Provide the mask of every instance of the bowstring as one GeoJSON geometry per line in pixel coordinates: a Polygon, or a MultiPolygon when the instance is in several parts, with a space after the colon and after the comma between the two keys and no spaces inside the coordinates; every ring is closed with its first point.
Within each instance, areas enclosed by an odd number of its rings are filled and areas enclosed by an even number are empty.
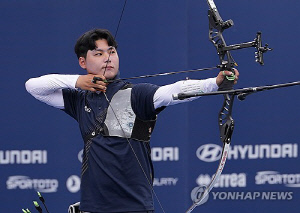
{"type": "MultiPolygon", "coordinates": [[[[119,30],[120,25],[124,12],[127,2],[127,0],[125,0],[122,10],[118,23],[117,27],[114,37],[115,41],[119,30]]],[[[109,54],[106,64],[103,74],[103,76],[104,76],[107,69],[108,64],[111,54],[111,52],[109,52],[109,54]]]]}
{"type": "MultiPolygon", "coordinates": [[[[126,136],[125,132],[122,126],[120,121],[111,105],[109,100],[105,92],[103,92],[104,95],[108,104],[112,111],[120,127],[122,132],[128,143],[139,165],[154,195],[163,213],[165,213],[164,209],[155,191],[153,186],[146,173],[132,145],[130,141],[126,136]]],[[[127,2],[127,0],[125,0],[120,17],[118,23],[114,38],[116,39],[120,25],[124,12],[127,2]]],[[[106,64],[103,74],[104,77],[107,68],[111,54],[111,52],[109,52],[108,58],[106,62],[106,64]]],[[[143,143],[144,147],[146,146],[143,143]]]]}

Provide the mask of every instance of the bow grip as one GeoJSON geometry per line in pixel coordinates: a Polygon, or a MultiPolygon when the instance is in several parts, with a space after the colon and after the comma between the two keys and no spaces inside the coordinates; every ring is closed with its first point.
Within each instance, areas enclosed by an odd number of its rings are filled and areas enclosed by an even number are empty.
{"type": "MultiPolygon", "coordinates": [[[[225,77],[223,81],[219,87],[218,91],[221,91],[232,90],[234,85],[234,79],[235,77],[231,79],[230,77],[226,76],[225,77]]],[[[231,71],[233,74],[234,76],[235,74],[235,73],[234,69],[231,69],[231,71]]]]}

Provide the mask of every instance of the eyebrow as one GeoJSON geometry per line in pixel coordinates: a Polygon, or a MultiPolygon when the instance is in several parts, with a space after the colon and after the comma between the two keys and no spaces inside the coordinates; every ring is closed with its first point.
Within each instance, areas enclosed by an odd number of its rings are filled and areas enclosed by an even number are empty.
{"type": "MultiPolygon", "coordinates": [[[[96,47],[94,50],[97,51],[102,51],[103,53],[104,50],[96,47]]],[[[116,49],[114,48],[116,47],[111,46],[106,50],[116,49]]]]}

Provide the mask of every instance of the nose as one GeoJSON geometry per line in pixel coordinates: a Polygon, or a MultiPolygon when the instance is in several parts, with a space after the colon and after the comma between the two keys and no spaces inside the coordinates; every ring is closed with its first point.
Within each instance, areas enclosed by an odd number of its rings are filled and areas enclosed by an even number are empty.
{"type": "Polygon", "coordinates": [[[110,58],[110,54],[106,52],[105,53],[104,62],[107,63],[111,62],[110,58]]]}

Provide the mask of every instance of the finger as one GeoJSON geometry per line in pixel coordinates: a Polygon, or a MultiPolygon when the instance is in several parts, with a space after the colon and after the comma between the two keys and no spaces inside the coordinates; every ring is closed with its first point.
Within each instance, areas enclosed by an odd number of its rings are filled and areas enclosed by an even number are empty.
{"type": "Polygon", "coordinates": [[[95,89],[98,91],[106,91],[107,87],[106,89],[106,85],[94,84],[93,87],[95,89]]]}
{"type": "Polygon", "coordinates": [[[235,76],[234,72],[228,71],[222,71],[222,75],[224,76],[222,76],[224,80],[224,78],[225,76],[227,80],[231,81],[235,80],[236,76],[235,76]]]}
{"type": "Polygon", "coordinates": [[[102,88],[95,87],[91,87],[87,90],[94,92],[100,91],[101,92],[106,92],[106,88],[102,89],[102,88]]]}
{"type": "Polygon", "coordinates": [[[104,82],[105,80],[100,77],[94,76],[92,80],[90,81],[95,84],[99,81],[100,82],[104,82]]]}
{"type": "Polygon", "coordinates": [[[106,78],[102,75],[96,75],[93,77],[94,83],[95,83],[99,81],[99,82],[103,82],[107,83],[106,78]]]}
{"type": "Polygon", "coordinates": [[[222,71],[223,76],[232,76],[234,73],[231,71],[222,71]]]}
{"type": "Polygon", "coordinates": [[[95,83],[94,80],[92,80],[92,82],[91,86],[97,89],[104,90],[106,90],[106,86],[109,84],[102,81],[103,80],[98,81],[98,79],[95,83]]]}
{"type": "Polygon", "coordinates": [[[87,89],[92,92],[96,92],[97,90],[95,88],[91,87],[92,88],[87,89]]]}
{"type": "Polygon", "coordinates": [[[234,80],[234,84],[237,84],[238,79],[239,79],[238,75],[236,75],[234,80]]]}
{"type": "Polygon", "coordinates": [[[239,75],[239,71],[238,70],[234,68],[235,75],[238,77],[239,75]]]}
{"type": "Polygon", "coordinates": [[[91,80],[92,83],[95,84],[96,84],[98,80],[101,80],[97,77],[93,77],[91,80]]]}
{"type": "Polygon", "coordinates": [[[237,82],[239,78],[239,71],[236,69],[234,69],[235,73],[235,77],[236,75],[235,79],[234,84],[237,84],[237,82]]]}
{"type": "Polygon", "coordinates": [[[105,90],[101,90],[97,89],[96,91],[98,92],[102,92],[105,93],[107,91],[105,90]]]}

